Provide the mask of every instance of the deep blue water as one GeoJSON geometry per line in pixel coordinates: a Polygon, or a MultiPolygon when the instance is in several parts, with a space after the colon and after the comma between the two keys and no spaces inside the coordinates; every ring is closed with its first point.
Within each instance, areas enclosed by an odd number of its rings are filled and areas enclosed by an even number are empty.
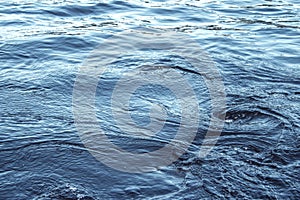
{"type": "MultiPolygon", "coordinates": [[[[165,1],[85,1],[43,0],[15,1],[0,2],[0,180],[0,199],[218,199],[232,198],[243,199],[300,199],[300,55],[300,2],[296,0],[214,1],[175,0],[165,1]],[[200,75],[193,72],[188,64],[171,55],[156,54],[147,49],[143,56],[133,55],[119,59],[114,65],[118,69],[127,69],[132,66],[158,64],[177,66],[174,70],[184,75],[194,89],[201,108],[199,113],[202,117],[197,126],[197,135],[190,149],[172,164],[152,172],[138,174],[122,172],[107,166],[98,160],[86,149],[75,126],[72,105],[73,90],[79,68],[92,51],[111,36],[126,30],[134,30],[140,28],[150,28],[156,30],[166,30],[185,34],[197,41],[203,50],[210,56],[221,75],[226,93],[226,118],[223,130],[216,145],[206,158],[197,157],[198,148],[208,127],[211,107],[207,89],[200,75]]],[[[167,142],[173,139],[180,124],[180,108],[168,88],[152,85],[139,88],[132,97],[133,121],[142,126],[149,123],[149,106],[145,100],[160,101],[166,106],[169,118],[164,131],[151,140],[133,140],[127,137],[121,137],[109,111],[109,100],[112,94],[112,90],[121,74],[112,71],[103,78],[97,89],[97,113],[101,127],[109,132],[109,137],[116,145],[136,153],[160,148],[167,142]]]]}

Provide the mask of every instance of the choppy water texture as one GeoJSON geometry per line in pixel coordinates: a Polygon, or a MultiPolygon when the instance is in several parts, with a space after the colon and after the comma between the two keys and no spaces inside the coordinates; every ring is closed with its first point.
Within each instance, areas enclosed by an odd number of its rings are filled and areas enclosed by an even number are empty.
{"type": "MultiPolygon", "coordinates": [[[[298,0],[216,1],[137,1],[68,1],[57,0],[49,1],[33,1],[0,1],[0,111],[0,199],[7,199],[167,199],[212,199],[221,198],[258,199],[300,199],[299,167],[300,145],[299,133],[300,129],[300,6],[298,0]],[[148,27],[185,33],[197,40],[204,50],[212,57],[222,76],[227,95],[226,123],[217,144],[208,157],[201,159],[197,157],[197,147],[200,145],[208,125],[210,104],[208,92],[200,76],[191,72],[187,64],[169,55],[156,55],[145,58],[134,56],[121,59],[115,64],[121,68],[144,64],[164,64],[182,66],[175,69],[187,77],[197,93],[201,110],[201,119],[199,123],[198,134],[190,150],[171,165],[155,172],[142,174],[123,173],[110,168],[95,159],[86,149],[80,139],[75,127],[72,111],[72,93],[77,71],[82,62],[94,48],[110,36],[125,29],[135,29],[140,27],[148,27]]],[[[109,130],[111,139],[123,148],[140,151],[150,147],[158,147],[173,138],[172,134],[178,129],[177,107],[173,103],[167,89],[159,88],[140,88],[133,98],[133,119],[140,125],[147,124],[149,120],[145,99],[163,100],[175,118],[170,120],[170,126],[154,140],[141,141],[134,143],[130,138],[120,137],[108,111],[108,98],[119,74],[107,74],[98,90],[99,119],[103,128],[109,130]]]]}

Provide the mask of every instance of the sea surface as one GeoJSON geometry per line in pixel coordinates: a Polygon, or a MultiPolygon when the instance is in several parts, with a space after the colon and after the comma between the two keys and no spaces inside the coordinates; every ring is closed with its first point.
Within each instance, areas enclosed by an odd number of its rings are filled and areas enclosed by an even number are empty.
{"type": "MultiPolygon", "coordinates": [[[[257,0],[253,1],[221,0],[172,0],[160,1],[143,0],[121,1],[53,0],[0,1],[0,200],[25,200],[76,199],[80,200],[107,199],[300,199],[300,9],[300,0],[257,0]],[[130,136],[124,137],[112,119],[109,100],[117,80],[122,76],[122,70],[135,66],[168,65],[177,67],[172,69],[186,77],[196,94],[200,109],[199,114],[199,124],[194,125],[197,129],[197,134],[189,149],[172,164],[147,173],[133,173],[121,171],[105,165],[86,148],[76,127],[73,112],[73,90],[79,70],[92,51],[112,36],[126,30],[144,29],[167,31],[183,34],[197,42],[212,60],[222,79],[226,94],[226,106],[224,127],[218,140],[212,151],[204,158],[198,157],[198,152],[209,124],[211,107],[209,92],[201,75],[195,73],[189,64],[172,55],[158,53],[146,49],[142,55],[131,55],[119,58],[111,67],[118,70],[113,70],[102,78],[96,90],[97,115],[100,127],[108,132],[109,138],[122,149],[138,154],[159,149],[174,138],[179,128],[182,117],[174,96],[168,88],[156,85],[141,87],[132,96],[132,118],[138,125],[143,126],[150,122],[149,113],[149,103],[162,102],[169,116],[165,129],[154,137],[146,139],[133,140],[130,136]]],[[[196,114],[190,113],[191,118],[196,114]]]]}

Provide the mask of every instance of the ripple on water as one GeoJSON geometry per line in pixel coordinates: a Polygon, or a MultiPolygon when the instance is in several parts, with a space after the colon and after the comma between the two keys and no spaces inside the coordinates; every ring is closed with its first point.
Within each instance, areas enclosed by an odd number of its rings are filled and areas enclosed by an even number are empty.
{"type": "MultiPolygon", "coordinates": [[[[297,0],[219,1],[172,0],[168,1],[114,1],[104,2],[79,0],[75,1],[55,0],[43,1],[32,0],[28,1],[1,1],[0,6],[0,111],[0,199],[142,199],[205,199],[209,198],[268,199],[300,199],[299,168],[300,99],[299,48],[299,30],[300,26],[299,7],[297,0]],[[102,164],[90,155],[81,142],[75,128],[72,113],[72,90],[78,67],[90,51],[114,33],[127,29],[134,29],[141,26],[172,30],[189,34],[209,53],[222,75],[227,94],[227,108],[225,126],[214,149],[205,159],[199,158],[197,153],[209,124],[210,103],[207,88],[197,73],[190,66],[176,58],[162,55],[143,61],[152,52],[121,58],[117,64],[120,69],[143,65],[174,64],[174,69],[184,75],[197,92],[202,120],[199,126],[197,137],[189,150],[173,164],[156,172],[136,175],[118,172],[102,164]]],[[[108,74],[100,88],[99,104],[104,105],[104,109],[98,111],[99,118],[115,140],[125,147],[141,153],[147,148],[162,146],[172,138],[180,123],[178,116],[179,108],[165,97],[166,105],[173,117],[167,120],[168,130],[163,134],[149,140],[137,140],[130,143],[128,137],[120,139],[118,129],[113,124],[109,110],[109,98],[116,79],[115,74],[108,74]]],[[[152,102],[156,99],[143,90],[136,93],[137,97],[133,99],[133,117],[136,122],[146,125],[148,113],[144,108],[146,97],[152,102]]]]}

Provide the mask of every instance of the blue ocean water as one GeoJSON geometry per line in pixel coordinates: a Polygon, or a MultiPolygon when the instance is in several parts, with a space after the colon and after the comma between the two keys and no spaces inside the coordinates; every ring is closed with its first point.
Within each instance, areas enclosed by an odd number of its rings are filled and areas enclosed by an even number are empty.
{"type": "MultiPolygon", "coordinates": [[[[223,199],[227,198],[248,199],[300,199],[299,171],[300,165],[300,2],[296,0],[260,0],[254,1],[198,0],[173,0],[165,1],[135,0],[129,1],[45,0],[39,1],[35,0],[21,1],[0,2],[0,179],[0,199],[223,199]],[[122,172],[109,167],[98,161],[86,148],[81,140],[75,125],[72,104],[73,87],[80,67],[91,51],[103,43],[109,37],[125,30],[133,30],[139,28],[150,28],[156,30],[166,30],[185,34],[194,39],[209,55],[220,72],[226,92],[226,118],[224,127],[216,145],[206,158],[199,158],[192,147],[174,163],[154,172],[138,174],[122,172]]],[[[170,103],[172,99],[167,89],[146,87],[136,91],[133,103],[144,105],[144,99],[151,96],[166,102],[174,116],[173,121],[166,131],[172,135],[161,134],[157,140],[145,140],[133,141],[127,138],[120,137],[107,112],[98,111],[98,118],[105,121],[102,126],[111,132],[111,139],[120,146],[133,151],[142,151],[150,147],[156,148],[173,138],[172,134],[178,130],[177,106],[170,103]]],[[[116,65],[121,69],[136,65],[160,63],[185,66],[175,69],[188,77],[198,96],[202,117],[193,146],[200,145],[208,125],[210,104],[207,88],[203,86],[203,80],[180,60],[164,54],[161,58],[156,55],[145,60],[134,57],[121,58],[116,65]]],[[[110,94],[114,81],[108,76],[98,91],[104,99],[98,98],[98,107],[103,101],[108,102],[106,94],[110,94]]],[[[134,121],[141,125],[147,124],[149,108],[144,109],[135,109],[133,115],[134,121]]]]}

